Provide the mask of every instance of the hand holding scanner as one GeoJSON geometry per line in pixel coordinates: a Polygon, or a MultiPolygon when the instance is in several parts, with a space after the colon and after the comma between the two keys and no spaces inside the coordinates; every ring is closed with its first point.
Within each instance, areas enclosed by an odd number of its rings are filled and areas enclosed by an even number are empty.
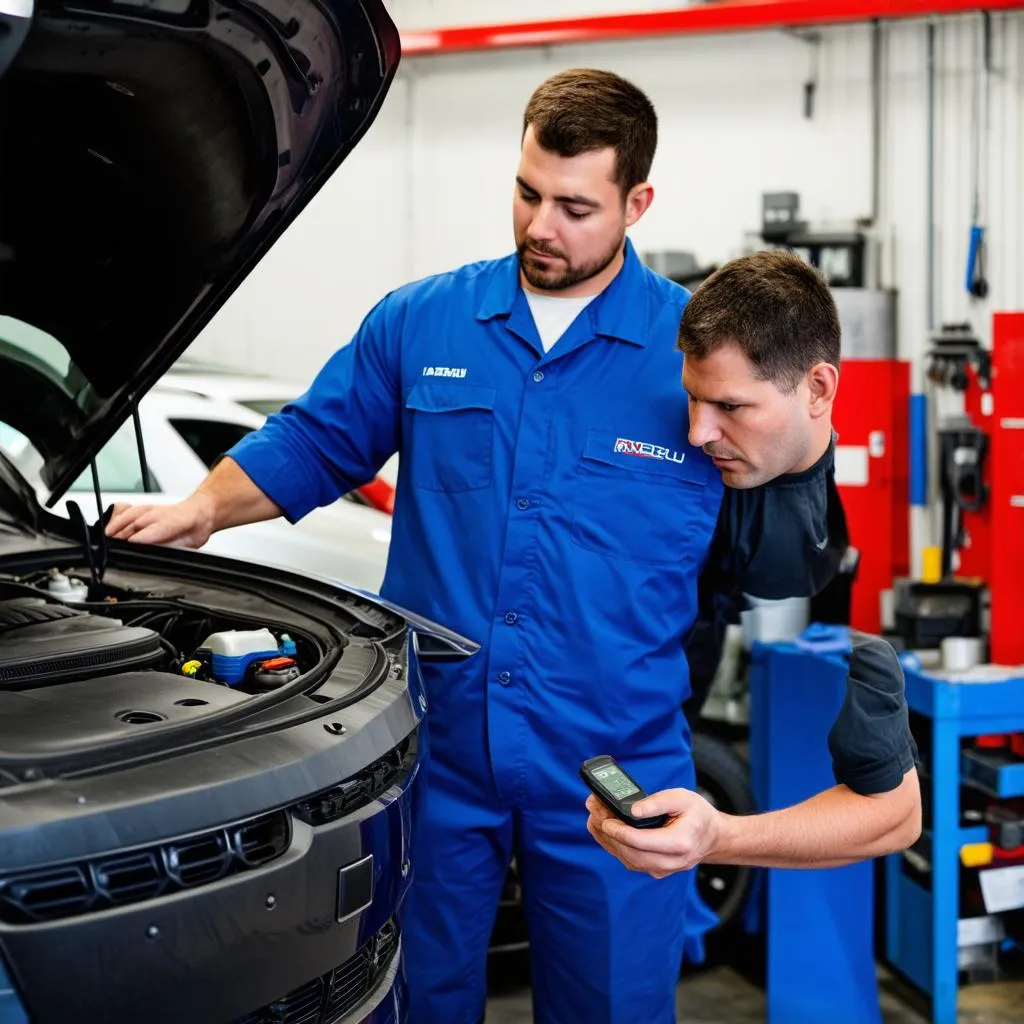
{"type": "Polygon", "coordinates": [[[663,814],[644,818],[634,817],[631,812],[632,805],[649,796],[625,771],[613,758],[607,755],[599,755],[584,762],[580,768],[580,776],[594,794],[622,821],[635,828],[657,828],[667,823],[669,815],[663,814]]]}

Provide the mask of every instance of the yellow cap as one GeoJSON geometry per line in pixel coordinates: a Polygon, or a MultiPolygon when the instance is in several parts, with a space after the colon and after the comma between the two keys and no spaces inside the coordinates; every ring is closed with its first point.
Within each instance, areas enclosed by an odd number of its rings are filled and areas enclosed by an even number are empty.
{"type": "Polygon", "coordinates": [[[181,670],[182,674],[190,676],[194,676],[202,666],[202,662],[198,660],[190,660],[182,665],[181,670]]]}
{"type": "Polygon", "coordinates": [[[922,582],[927,583],[937,583],[941,581],[942,575],[941,563],[942,559],[942,552],[940,547],[925,547],[922,551],[922,582]]]}
{"type": "Polygon", "coordinates": [[[964,867],[982,867],[990,864],[993,859],[993,847],[991,843],[984,842],[982,843],[966,844],[961,849],[961,860],[964,867]]]}

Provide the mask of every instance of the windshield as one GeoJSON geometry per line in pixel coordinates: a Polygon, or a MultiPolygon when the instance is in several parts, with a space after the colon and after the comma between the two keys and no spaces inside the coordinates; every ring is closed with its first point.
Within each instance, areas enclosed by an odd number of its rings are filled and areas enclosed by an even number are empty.
{"type": "Polygon", "coordinates": [[[34,381],[45,381],[50,389],[56,389],[83,412],[88,412],[93,403],[92,392],[79,368],[72,361],[65,347],[53,336],[25,322],[6,315],[0,315],[0,358],[5,362],[5,374],[11,374],[16,382],[30,385],[34,381]]]}
{"type": "Polygon", "coordinates": [[[66,449],[68,434],[77,431],[99,404],[96,393],[63,344],[50,334],[24,321],[0,314],[0,365],[3,369],[5,392],[18,400],[5,402],[0,410],[0,420],[6,428],[0,440],[24,474],[31,479],[31,472],[39,473],[44,461],[66,449]]]}
{"type": "Polygon", "coordinates": [[[26,436],[8,424],[0,421],[0,450],[28,482],[36,489],[41,489],[42,483],[39,474],[42,463],[42,458],[26,436]]]}
{"type": "Polygon", "coordinates": [[[67,385],[72,366],[70,357],[65,349],[55,338],[41,330],[12,317],[0,314],[0,344],[4,349],[4,354],[10,358],[28,365],[41,372],[50,380],[63,386],[67,393],[71,393],[67,385]]]}
{"type": "MultiPolygon", "coordinates": [[[[24,395],[17,387],[19,374],[45,379],[48,385],[83,410],[92,391],[83,386],[84,379],[65,348],[56,338],[33,326],[12,317],[0,315],[0,354],[7,363],[5,368],[16,374],[15,389],[17,394],[24,395]]],[[[49,496],[41,475],[44,459],[41,449],[46,443],[45,437],[39,437],[38,414],[25,409],[26,401],[14,401],[0,405],[0,449],[42,499],[49,496]],[[31,441],[27,431],[35,429],[36,439],[31,441]],[[33,420],[26,423],[26,415],[33,420]]],[[[144,489],[133,425],[129,420],[97,455],[96,462],[102,489],[113,492],[141,493],[144,489]]],[[[93,491],[92,474],[87,470],[70,486],[72,491],[93,491]]]]}
{"type": "MultiPolygon", "coordinates": [[[[129,420],[97,454],[95,461],[102,491],[117,493],[141,493],[145,492],[133,423],[129,420]]],[[[25,435],[0,420],[0,449],[42,499],[49,495],[41,476],[42,457],[25,435]]],[[[86,469],[68,489],[74,492],[93,492],[92,472],[86,469]]],[[[151,489],[160,490],[150,468],[151,489]]]]}

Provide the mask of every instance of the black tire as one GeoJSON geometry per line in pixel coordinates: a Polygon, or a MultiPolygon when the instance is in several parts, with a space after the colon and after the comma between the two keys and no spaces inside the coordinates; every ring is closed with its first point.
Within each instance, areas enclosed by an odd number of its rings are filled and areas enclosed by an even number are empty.
{"type": "MultiPolygon", "coordinates": [[[[695,729],[693,736],[693,752],[698,792],[718,809],[728,814],[749,814],[757,810],[750,784],[750,766],[734,747],[711,735],[695,729]]],[[[697,886],[703,900],[719,917],[719,923],[710,935],[719,936],[739,926],[739,918],[749,896],[754,879],[752,868],[702,864],[697,867],[697,886]]]]}

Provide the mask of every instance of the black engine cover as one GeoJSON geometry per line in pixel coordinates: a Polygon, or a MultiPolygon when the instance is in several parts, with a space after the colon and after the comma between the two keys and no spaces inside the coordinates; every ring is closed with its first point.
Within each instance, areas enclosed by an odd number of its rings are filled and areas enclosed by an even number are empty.
{"type": "Polygon", "coordinates": [[[39,598],[20,598],[0,602],[0,690],[18,690],[86,678],[101,673],[110,673],[148,667],[159,661],[162,653],[159,634],[143,627],[126,627],[115,619],[98,616],[39,598]]]}

